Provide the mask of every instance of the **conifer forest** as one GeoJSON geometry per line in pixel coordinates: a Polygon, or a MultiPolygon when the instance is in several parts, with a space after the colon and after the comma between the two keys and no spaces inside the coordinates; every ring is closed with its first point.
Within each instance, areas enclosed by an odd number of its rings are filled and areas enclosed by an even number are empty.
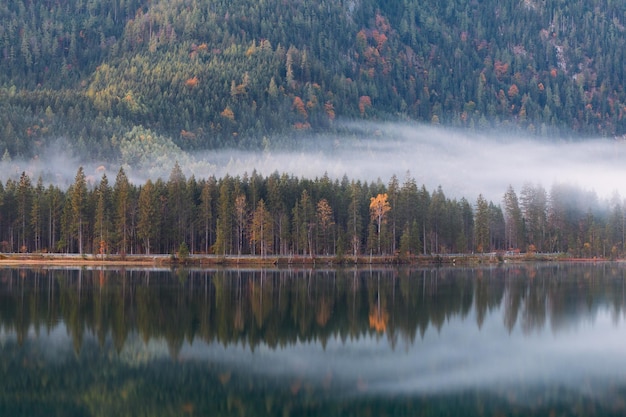
{"type": "Polygon", "coordinates": [[[618,195],[608,201],[574,186],[527,183],[522,189],[503,189],[499,200],[450,198],[441,187],[429,190],[403,171],[383,180],[367,181],[347,173],[343,178],[301,178],[290,173],[258,174],[252,166],[246,175],[205,176],[183,175],[184,168],[167,156],[221,149],[273,152],[324,134],[339,143],[346,140],[345,123],[407,122],[452,127],[472,132],[501,131],[549,140],[579,141],[595,136],[620,142],[626,133],[626,92],[624,88],[624,54],[626,50],[626,3],[610,0],[486,0],[482,1],[276,0],[4,0],[0,5],[0,151],[3,161],[45,161],[59,140],[71,155],[120,167],[137,165],[150,155],[172,171],[169,178],[130,181],[123,167],[114,178],[88,179],[80,167],[71,186],[63,189],[51,178],[33,176],[25,169],[19,178],[2,178],[0,190],[0,252],[124,253],[174,253],[184,244],[191,253],[316,256],[374,254],[400,256],[501,251],[560,252],[583,257],[618,257],[624,253],[625,205],[618,195]]]}
{"type": "Polygon", "coordinates": [[[8,180],[0,190],[0,252],[49,252],[91,254],[178,254],[182,246],[191,254],[318,257],[331,256],[339,260],[362,255],[388,255],[406,261],[421,255],[507,251],[565,253],[577,257],[618,258],[624,251],[624,209],[618,197],[606,202],[593,193],[565,184],[554,184],[549,191],[540,186],[527,183],[518,193],[511,187],[503,191],[502,201],[491,202],[479,195],[476,201],[446,197],[444,189],[427,190],[408,175],[401,180],[394,176],[386,184],[381,181],[367,183],[345,177],[334,181],[326,176],[312,180],[276,173],[265,178],[254,172],[250,175],[207,179],[186,178],[179,165],[175,164],[167,181],[160,179],[138,185],[130,183],[122,167],[111,182],[105,172],[97,183],[89,184],[81,166],[67,191],[43,182],[40,176],[35,182],[24,172],[18,181],[8,180]]]}

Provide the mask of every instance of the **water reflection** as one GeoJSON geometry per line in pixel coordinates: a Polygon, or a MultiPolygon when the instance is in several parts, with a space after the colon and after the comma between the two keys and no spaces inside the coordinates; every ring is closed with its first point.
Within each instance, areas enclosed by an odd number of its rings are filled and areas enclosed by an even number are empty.
{"type": "Polygon", "coordinates": [[[297,415],[300,410],[312,415],[343,415],[347,412],[406,415],[427,406],[435,414],[462,410],[465,415],[500,411],[507,415],[559,413],[589,415],[623,412],[626,389],[624,346],[624,317],[626,266],[607,264],[553,264],[459,269],[215,270],[1,269],[0,279],[0,415],[55,415],[50,409],[66,416],[68,408],[78,415],[144,414],[148,415],[215,414],[297,415]]]}
{"type": "Polygon", "coordinates": [[[110,336],[118,350],[122,348],[129,334],[136,331],[144,340],[165,339],[174,358],[185,341],[219,342],[225,345],[242,344],[253,349],[261,343],[273,348],[298,341],[318,341],[324,346],[331,337],[343,340],[372,336],[386,339],[392,347],[410,345],[423,338],[428,329],[439,332],[451,321],[459,319],[467,326],[471,320],[481,330],[488,315],[497,313],[509,333],[517,327],[526,335],[547,328],[554,332],[577,326],[587,320],[593,320],[600,310],[609,313],[615,323],[624,315],[625,285],[625,269],[617,264],[589,265],[560,265],[470,269],[293,270],[162,270],[0,269],[0,324],[4,333],[14,332],[21,343],[30,330],[51,332],[61,321],[67,326],[77,352],[87,333],[95,336],[101,346],[110,336]]]}

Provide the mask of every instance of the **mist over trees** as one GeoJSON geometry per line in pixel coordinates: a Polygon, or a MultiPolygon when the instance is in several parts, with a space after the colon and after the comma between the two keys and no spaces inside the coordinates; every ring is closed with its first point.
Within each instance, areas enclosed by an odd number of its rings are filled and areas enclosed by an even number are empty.
{"type": "Polygon", "coordinates": [[[480,194],[475,201],[447,197],[441,187],[431,191],[419,185],[408,173],[402,181],[393,176],[386,185],[380,180],[370,183],[352,179],[331,180],[328,176],[308,179],[277,173],[264,177],[256,173],[234,177],[186,178],[179,165],[175,164],[168,179],[149,180],[139,185],[130,182],[121,167],[112,184],[104,173],[98,183],[87,183],[82,166],[78,169],[74,182],[66,190],[44,182],[41,178],[34,181],[24,172],[18,181],[11,179],[0,185],[0,252],[46,252],[106,254],[175,254],[182,248],[194,254],[318,257],[331,256],[341,259],[363,255],[383,255],[406,260],[418,255],[505,251],[566,253],[575,257],[618,258],[624,253],[626,215],[621,197],[616,193],[610,201],[601,201],[595,193],[565,184],[555,184],[548,191],[540,185],[528,183],[518,192],[511,187],[503,192],[501,201],[488,201],[480,194]]]}
{"type": "Polygon", "coordinates": [[[48,2],[9,0],[0,4],[0,151],[13,158],[40,157],[51,141],[64,136],[77,154],[116,160],[146,147],[146,137],[153,138],[157,147],[188,150],[227,147],[258,149],[271,140],[276,147],[287,144],[302,132],[335,131],[338,119],[366,120],[413,120],[482,130],[490,126],[539,135],[582,135],[623,136],[626,132],[623,54],[625,50],[626,3],[606,0],[563,2],[554,0],[454,2],[404,0],[389,2],[372,0],[350,1],[232,1],[100,0],[48,2]]]}

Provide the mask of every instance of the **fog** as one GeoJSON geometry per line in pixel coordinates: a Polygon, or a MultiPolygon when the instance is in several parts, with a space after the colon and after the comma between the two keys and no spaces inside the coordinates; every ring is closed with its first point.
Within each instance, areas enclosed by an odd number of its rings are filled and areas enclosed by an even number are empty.
{"type": "Polygon", "coordinates": [[[249,173],[253,167],[266,176],[275,171],[292,173],[297,176],[313,178],[328,174],[331,178],[339,179],[345,174],[348,178],[374,181],[381,179],[386,185],[394,173],[402,183],[408,173],[431,191],[441,185],[447,196],[457,198],[465,197],[472,201],[480,194],[498,203],[509,185],[519,192],[524,183],[542,184],[546,189],[556,183],[565,183],[595,192],[602,197],[610,197],[614,191],[626,196],[623,176],[626,172],[623,162],[626,158],[626,143],[607,139],[597,139],[574,142],[542,140],[509,136],[495,133],[479,135],[456,130],[417,125],[382,124],[376,125],[353,126],[353,135],[342,139],[324,138],[309,138],[319,145],[310,152],[268,152],[261,155],[228,151],[206,156],[207,160],[216,161],[217,175],[249,173]]]}
{"type": "Polygon", "coordinates": [[[440,184],[448,197],[459,198],[464,197],[473,202],[480,193],[498,204],[510,184],[518,193],[525,182],[543,186],[548,190],[554,183],[564,183],[595,192],[602,198],[608,198],[616,191],[622,196],[626,196],[626,185],[622,179],[625,172],[626,142],[611,139],[565,140],[539,139],[493,131],[482,134],[427,125],[388,123],[342,124],[343,135],[304,135],[288,141],[283,138],[270,138],[266,151],[248,152],[237,150],[208,151],[189,154],[182,151],[166,155],[155,155],[139,167],[100,161],[83,161],[62,150],[68,148],[58,144],[37,159],[27,162],[13,161],[0,163],[1,179],[18,178],[22,171],[26,171],[34,183],[40,174],[46,184],[51,183],[64,187],[73,182],[78,166],[83,166],[92,183],[98,181],[105,172],[112,184],[120,166],[124,166],[128,177],[136,183],[143,183],[148,178],[168,178],[175,160],[179,162],[186,176],[195,175],[197,179],[213,175],[218,177],[250,174],[254,170],[264,176],[277,172],[312,179],[326,174],[332,179],[340,179],[345,175],[350,179],[366,181],[382,181],[387,185],[392,175],[396,175],[402,184],[408,172],[420,187],[423,183],[431,192],[440,184]],[[291,143],[289,151],[279,150],[279,143],[291,143]]]}

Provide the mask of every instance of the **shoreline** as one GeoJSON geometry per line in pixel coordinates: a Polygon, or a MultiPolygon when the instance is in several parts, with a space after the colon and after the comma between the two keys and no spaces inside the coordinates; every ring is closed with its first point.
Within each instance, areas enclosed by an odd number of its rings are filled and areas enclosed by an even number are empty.
{"type": "Polygon", "coordinates": [[[230,255],[226,256],[214,255],[191,255],[187,258],[181,259],[175,256],[162,254],[150,255],[107,255],[103,258],[99,255],[57,254],[47,253],[45,254],[0,254],[0,266],[140,266],[192,266],[196,267],[209,266],[227,266],[231,267],[242,266],[296,266],[300,265],[313,266],[403,265],[422,266],[444,265],[448,266],[536,262],[617,262],[621,261],[602,258],[576,258],[561,254],[527,254],[505,255],[493,253],[483,254],[423,255],[402,258],[398,256],[385,255],[348,257],[326,256],[268,256],[264,257],[247,255],[230,255]]]}

